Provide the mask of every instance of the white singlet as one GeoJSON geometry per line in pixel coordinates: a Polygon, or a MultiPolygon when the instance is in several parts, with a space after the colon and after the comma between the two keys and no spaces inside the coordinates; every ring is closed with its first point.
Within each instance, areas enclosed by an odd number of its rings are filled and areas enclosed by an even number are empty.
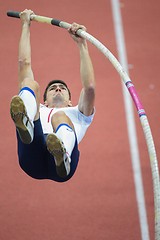
{"type": "Polygon", "coordinates": [[[86,116],[79,111],[78,106],[78,105],[74,107],[56,108],[49,108],[44,105],[40,104],[40,118],[42,126],[43,132],[44,134],[48,134],[53,132],[53,129],[51,123],[51,118],[53,114],[59,111],[64,111],[67,116],[69,117],[72,122],[74,126],[77,138],[78,143],[81,141],[85,134],[88,128],[92,122],[93,121],[94,113],[92,115],[88,116],[86,116]]]}

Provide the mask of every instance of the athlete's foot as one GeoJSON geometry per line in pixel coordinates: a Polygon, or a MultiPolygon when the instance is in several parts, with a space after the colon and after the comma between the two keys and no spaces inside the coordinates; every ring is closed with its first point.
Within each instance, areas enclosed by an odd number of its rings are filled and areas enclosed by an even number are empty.
{"type": "Polygon", "coordinates": [[[14,122],[19,135],[22,142],[26,144],[30,144],[33,140],[33,135],[34,129],[33,125],[29,119],[28,115],[27,117],[27,112],[24,104],[22,99],[18,96],[14,96],[11,101],[10,106],[10,113],[11,117],[14,122]]]}
{"type": "Polygon", "coordinates": [[[48,135],[46,141],[48,151],[54,156],[56,167],[57,174],[61,177],[64,178],[69,175],[70,171],[70,158],[68,154],[67,155],[66,150],[61,140],[53,133],[48,135]]]}

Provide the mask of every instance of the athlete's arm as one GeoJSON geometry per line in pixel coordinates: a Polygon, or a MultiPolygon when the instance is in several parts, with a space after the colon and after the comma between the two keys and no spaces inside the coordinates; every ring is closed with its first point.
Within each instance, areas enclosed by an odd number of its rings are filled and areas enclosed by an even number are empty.
{"type": "Polygon", "coordinates": [[[23,87],[22,85],[24,81],[25,78],[35,79],[34,78],[31,66],[31,54],[30,35],[30,15],[33,14],[33,11],[29,10],[24,10],[24,11],[20,13],[20,16],[22,28],[21,35],[19,43],[18,63],[18,68],[19,84],[20,86],[18,87],[22,88],[23,87]]]}
{"type": "Polygon", "coordinates": [[[88,116],[92,114],[93,112],[95,97],[95,80],[93,67],[92,62],[90,57],[86,40],[76,35],[76,31],[80,28],[84,30],[85,32],[86,28],[84,26],[73,23],[70,28],[69,31],[71,34],[73,38],[77,43],[79,48],[80,54],[80,72],[82,84],[82,88],[83,87],[81,92],[78,105],[79,109],[84,115],[88,116]]]}

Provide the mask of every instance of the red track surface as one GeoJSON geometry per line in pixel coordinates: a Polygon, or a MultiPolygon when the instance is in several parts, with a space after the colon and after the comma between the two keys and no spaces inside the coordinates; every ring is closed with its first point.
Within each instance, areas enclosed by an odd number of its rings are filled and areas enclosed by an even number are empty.
{"type": "MultiPolygon", "coordinates": [[[[1,2],[0,19],[0,27],[1,31],[0,42],[1,101],[0,128],[1,137],[0,144],[1,153],[0,170],[0,240],[7,240],[11,239],[20,240],[43,240],[69,240],[81,239],[88,240],[122,240],[126,239],[133,240],[141,240],[140,229],[131,162],[121,84],[118,74],[107,59],[90,43],[89,46],[94,65],[97,82],[96,114],[94,122],[80,146],[81,158],[78,169],[74,177],[66,183],[61,184],[50,181],[38,181],[29,177],[20,169],[17,159],[15,131],[9,115],[9,105],[11,97],[17,93],[17,60],[18,44],[20,33],[20,21],[6,17],[6,11],[10,9],[20,11],[26,8],[32,9],[38,14],[63,20],[70,23],[74,21],[86,25],[89,32],[107,46],[116,57],[117,55],[112,14],[110,1],[89,1],[67,0],[55,1],[47,0],[33,1],[28,4],[23,0],[16,3],[10,0],[1,2]]],[[[146,111],[154,137],[158,157],[160,154],[159,146],[160,132],[160,34],[159,26],[160,18],[160,4],[158,0],[153,1],[125,0],[122,3],[122,13],[128,61],[133,67],[130,71],[130,75],[146,111]]],[[[67,81],[73,93],[73,104],[77,103],[77,95],[80,91],[79,62],[78,52],[75,44],[65,30],[39,23],[33,23],[31,32],[32,46],[32,61],[36,80],[40,83],[42,91],[49,80],[59,77],[67,81]]],[[[154,240],[154,213],[153,192],[150,163],[146,145],[137,113],[135,115],[140,154],[150,235],[150,239],[154,240]]]]}

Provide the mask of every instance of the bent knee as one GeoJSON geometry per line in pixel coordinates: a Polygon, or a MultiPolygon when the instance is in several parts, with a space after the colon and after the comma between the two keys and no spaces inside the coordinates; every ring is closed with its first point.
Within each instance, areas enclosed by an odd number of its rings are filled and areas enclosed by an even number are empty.
{"type": "Polygon", "coordinates": [[[60,124],[64,123],[67,124],[74,129],[73,123],[72,122],[69,117],[64,113],[66,112],[61,111],[57,111],[59,112],[54,113],[51,118],[51,119],[52,126],[54,130],[55,132],[57,128],[60,124]]]}
{"type": "Polygon", "coordinates": [[[35,95],[38,95],[39,94],[39,90],[40,88],[38,82],[35,81],[29,78],[25,78],[22,83],[21,82],[20,88],[27,87],[31,89],[32,89],[33,92],[34,90],[35,95]]]}
{"type": "Polygon", "coordinates": [[[69,121],[70,120],[67,116],[63,111],[59,111],[55,113],[54,113],[51,118],[51,120],[52,124],[56,124],[57,125],[63,122],[69,121]]]}

